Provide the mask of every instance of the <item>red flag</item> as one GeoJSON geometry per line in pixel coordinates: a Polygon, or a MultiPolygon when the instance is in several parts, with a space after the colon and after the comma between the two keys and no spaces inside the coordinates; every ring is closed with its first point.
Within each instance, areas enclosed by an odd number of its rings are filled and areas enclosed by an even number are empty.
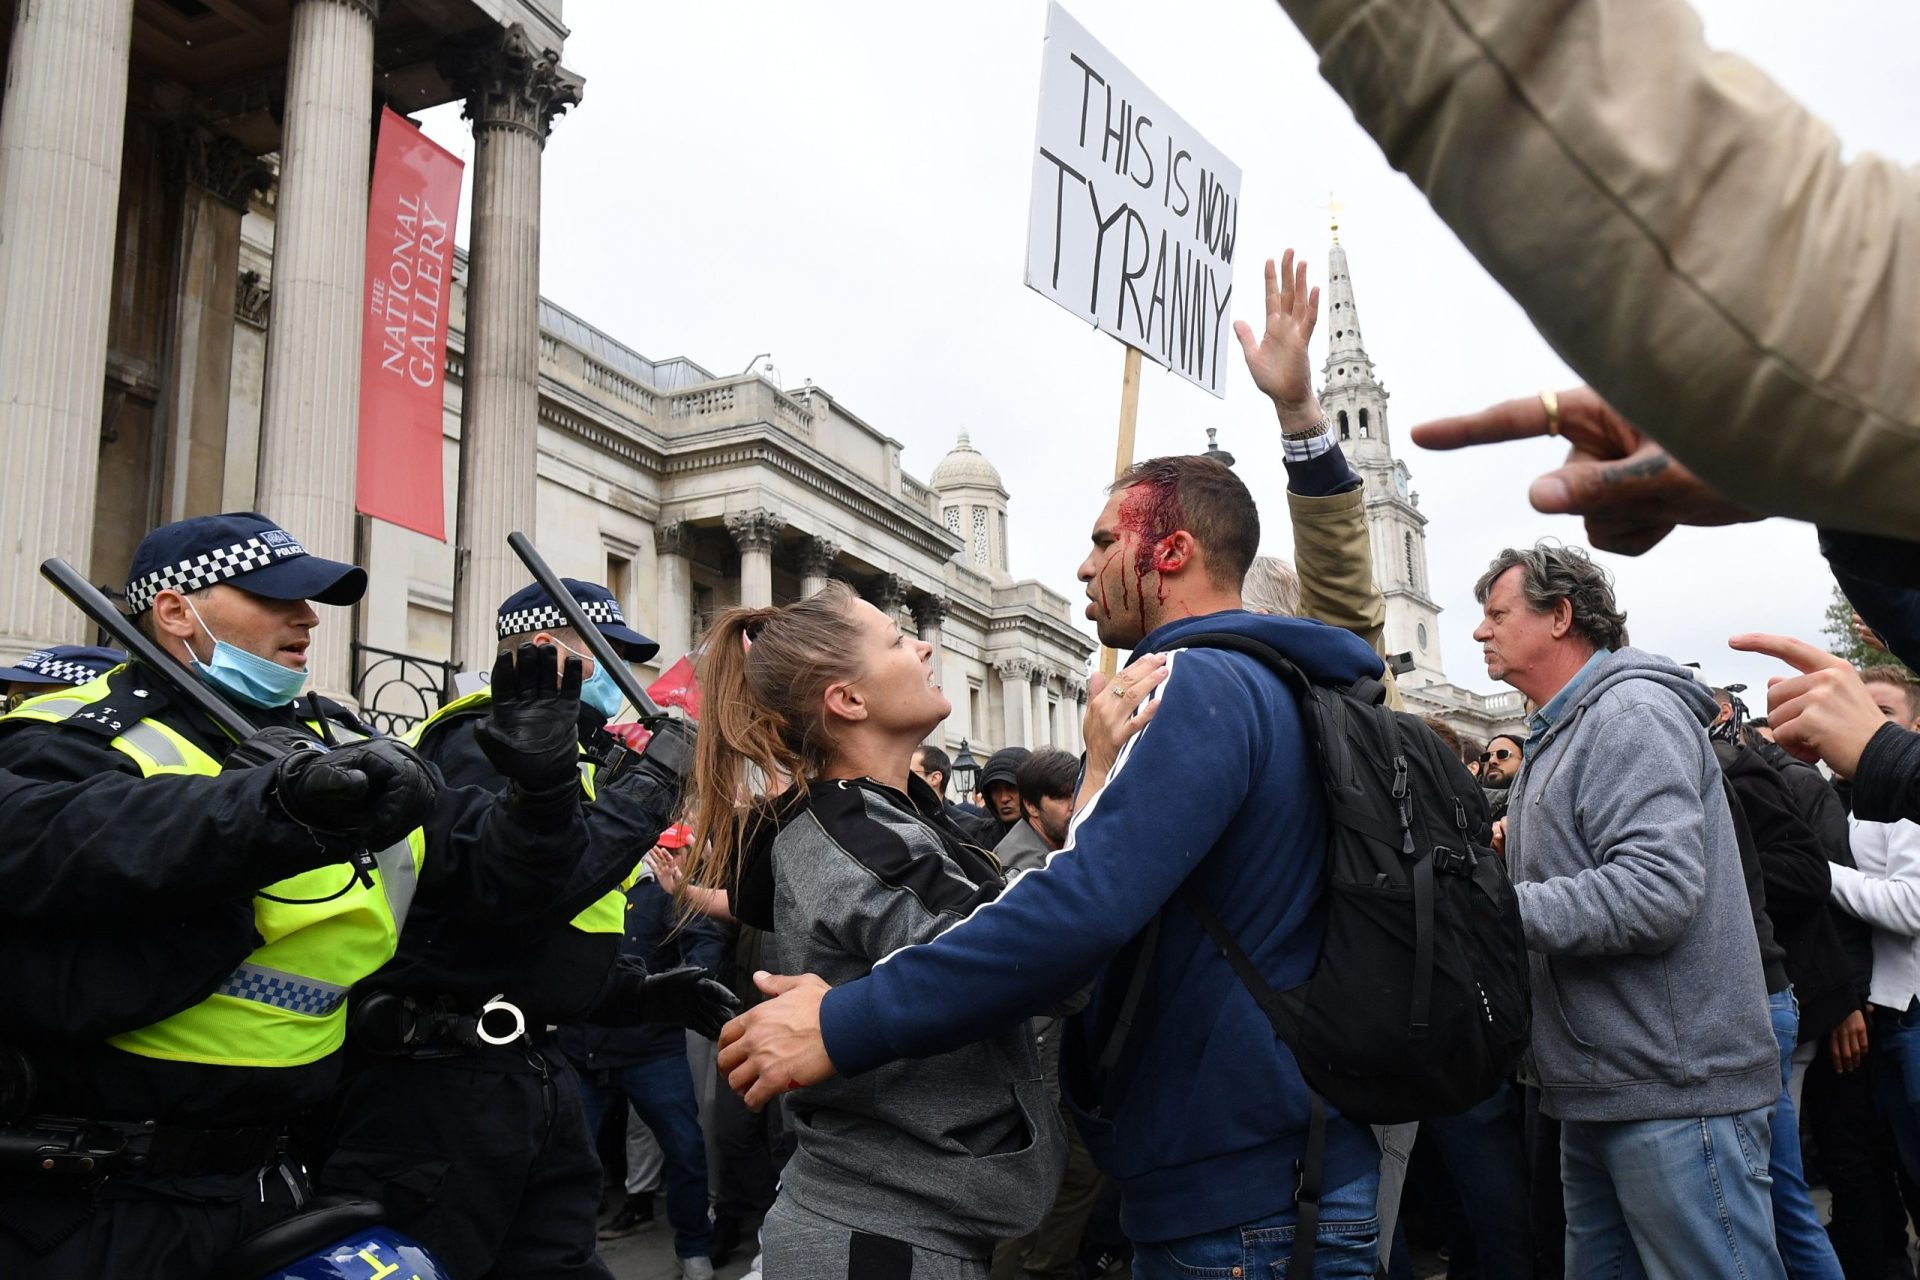
{"type": "Polygon", "coordinates": [[[443,474],[443,407],[448,318],[453,293],[454,233],[464,164],[390,109],[383,109],[371,185],[367,232],[356,494],[356,510],[445,541],[443,474]]]}
{"type": "Polygon", "coordinates": [[[701,711],[701,691],[695,675],[693,660],[694,654],[684,655],[662,673],[647,689],[649,695],[660,707],[680,706],[697,721],[701,711]]]}

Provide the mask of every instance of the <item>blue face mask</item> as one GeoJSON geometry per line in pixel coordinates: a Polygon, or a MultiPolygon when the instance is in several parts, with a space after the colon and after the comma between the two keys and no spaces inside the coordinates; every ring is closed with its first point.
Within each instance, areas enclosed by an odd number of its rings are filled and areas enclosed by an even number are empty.
{"type": "Polygon", "coordinates": [[[189,599],[189,608],[215,646],[211,661],[203,664],[189,648],[189,657],[196,672],[204,682],[254,707],[268,709],[286,706],[300,693],[306,682],[306,674],[236,647],[214,637],[189,599]]]}
{"type": "Polygon", "coordinates": [[[623,707],[625,700],[624,695],[604,664],[596,662],[588,655],[582,654],[561,643],[560,648],[584,661],[594,661],[594,673],[584,680],[580,692],[581,701],[599,712],[604,720],[610,720],[623,707]]]}

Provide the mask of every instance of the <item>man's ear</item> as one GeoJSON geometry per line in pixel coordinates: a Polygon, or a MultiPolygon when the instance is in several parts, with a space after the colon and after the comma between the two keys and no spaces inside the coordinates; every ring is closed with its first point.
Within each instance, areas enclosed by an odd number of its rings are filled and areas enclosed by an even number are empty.
{"type": "Polygon", "coordinates": [[[869,709],[863,697],[850,682],[837,682],[828,686],[823,696],[826,710],[829,714],[843,720],[857,722],[868,718],[869,709]]]}
{"type": "Polygon", "coordinates": [[[1184,530],[1177,530],[1160,541],[1155,550],[1152,566],[1156,571],[1164,575],[1177,574],[1189,568],[1195,563],[1198,547],[1192,535],[1184,530]]]}
{"type": "Polygon", "coordinates": [[[1564,637],[1571,632],[1573,624],[1573,608],[1570,601],[1563,598],[1555,602],[1553,610],[1552,635],[1556,639],[1564,637]]]}
{"type": "Polygon", "coordinates": [[[174,590],[162,590],[150,606],[155,631],[160,638],[172,637],[182,640],[190,640],[200,629],[184,595],[174,590]]]}

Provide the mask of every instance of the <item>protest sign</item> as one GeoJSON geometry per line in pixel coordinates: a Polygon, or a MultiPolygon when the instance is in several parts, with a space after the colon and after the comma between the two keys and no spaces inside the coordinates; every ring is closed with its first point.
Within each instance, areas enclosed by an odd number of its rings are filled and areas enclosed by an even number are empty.
{"type": "Polygon", "coordinates": [[[1223,395],[1241,172],[1153,93],[1056,2],[1049,8],[1034,159],[1025,281],[1028,286],[1218,397],[1223,395]]]}
{"type": "Polygon", "coordinates": [[[455,224],[464,165],[392,110],[383,109],[370,192],[366,255],[356,496],[356,510],[445,541],[442,451],[444,384],[449,309],[452,301],[455,224]]]}

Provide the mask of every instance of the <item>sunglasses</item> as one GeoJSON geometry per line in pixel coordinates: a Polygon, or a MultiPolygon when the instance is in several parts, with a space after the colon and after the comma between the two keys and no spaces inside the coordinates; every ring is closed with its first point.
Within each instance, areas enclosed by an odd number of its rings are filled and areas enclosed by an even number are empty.
{"type": "Polygon", "coordinates": [[[1480,763],[1486,763],[1492,760],[1497,759],[1504,762],[1518,754],[1511,749],[1502,748],[1487,752],[1483,752],[1478,758],[1480,763]]]}

